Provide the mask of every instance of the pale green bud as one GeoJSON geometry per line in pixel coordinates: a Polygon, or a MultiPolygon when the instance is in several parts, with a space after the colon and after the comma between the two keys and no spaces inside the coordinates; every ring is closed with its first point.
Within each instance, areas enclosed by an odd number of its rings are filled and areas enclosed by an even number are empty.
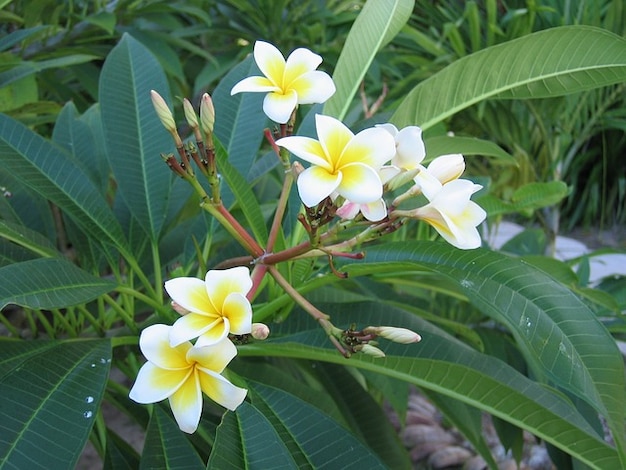
{"type": "Polygon", "coordinates": [[[205,134],[212,134],[214,128],[215,118],[215,111],[212,100],[209,94],[205,93],[201,98],[200,113],[200,120],[202,129],[205,134]]]}
{"type": "Polygon", "coordinates": [[[166,102],[155,90],[151,90],[151,99],[155,110],[160,120],[163,125],[169,132],[174,133],[176,132],[176,127],[174,119],[172,114],[166,102]]]}
{"type": "Polygon", "coordinates": [[[183,108],[186,120],[191,128],[194,129],[198,128],[198,123],[197,116],[193,107],[193,106],[187,98],[183,98],[183,108]]]}

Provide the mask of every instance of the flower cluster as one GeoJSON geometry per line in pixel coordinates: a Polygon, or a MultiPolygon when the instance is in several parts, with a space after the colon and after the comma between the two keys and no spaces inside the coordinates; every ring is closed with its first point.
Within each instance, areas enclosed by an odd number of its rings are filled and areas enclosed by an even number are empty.
{"type": "MultiPolygon", "coordinates": [[[[409,126],[400,130],[388,123],[365,129],[355,135],[340,121],[332,117],[318,114],[315,118],[317,139],[300,136],[284,136],[274,143],[288,150],[297,157],[311,165],[298,175],[297,186],[300,197],[304,205],[311,208],[330,198],[336,207],[334,213],[343,219],[354,219],[360,214],[369,222],[379,222],[385,219],[415,218],[427,222],[447,241],[458,248],[469,249],[479,247],[482,241],[476,227],[485,220],[486,212],[469,198],[482,186],[459,178],[465,167],[462,154],[448,155],[437,157],[426,167],[422,163],[426,155],[421,129],[416,126],[409,126]],[[388,208],[383,195],[385,191],[399,186],[408,180],[413,180],[413,186],[404,194],[394,199],[392,206],[388,208]],[[399,210],[395,206],[408,198],[421,194],[427,198],[428,204],[411,210],[399,210]]],[[[264,76],[248,77],[235,85],[230,94],[242,92],[266,92],[264,110],[268,117],[281,124],[287,122],[301,103],[324,103],[334,93],[335,87],[330,77],[323,72],[315,70],[322,60],[319,56],[306,49],[297,49],[285,60],[279,50],[269,44],[257,40],[254,47],[254,58],[264,76]]]]}
{"type": "Polygon", "coordinates": [[[342,277],[332,264],[333,255],[359,258],[359,253],[350,253],[353,247],[395,230],[408,219],[420,219],[434,227],[444,239],[456,247],[467,249],[478,247],[481,242],[477,227],[486,217],[485,211],[469,198],[482,187],[460,177],[465,168],[463,155],[440,155],[425,166],[426,149],[419,126],[409,126],[399,130],[391,123],[381,124],[354,133],[337,118],[321,114],[315,115],[316,139],[292,134],[299,104],[324,103],[335,93],[335,86],[330,76],[316,68],[322,63],[321,57],[306,49],[296,49],[285,59],[278,49],[260,40],[254,45],[254,58],[263,76],[248,77],[236,84],[230,92],[266,92],[263,107],[265,113],[280,126],[273,135],[268,129],[265,135],[288,171],[266,246],[249,234],[221,202],[213,133],[215,110],[209,94],[202,96],[199,120],[189,100],[183,102],[185,116],[196,141],[184,143],[178,134],[171,111],[158,93],[152,91],[152,99],[157,115],[174,140],[180,160],[170,153],[162,156],[173,171],[192,185],[200,197],[201,207],[210,213],[248,253],[248,257],[229,260],[229,269],[208,271],[204,279],[181,277],[166,281],[165,288],[172,300],[172,308],[181,315],[172,325],[153,325],[142,331],[139,344],[146,360],[129,395],[139,403],[153,403],[168,398],[179,428],[188,433],[196,431],[201,415],[203,393],[227,409],[235,410],[246,397],[248,391],[233,384],[222,374],[238,351],[230,337],[249,336],[264,340],[270,334],[266,325],[252,323],[252,309],[249,301],[267,272],[305,310],[317,320],[337,349],[346,357],[356,352],[383,358],[384,352],[377,348],[377,337],[405,344],[421,341],[418,334],[407,329],[385,326],[371,326],[362,330],[337,328],[330,321],[330,317],[313,306],[285,279],[274,264],[303,256],[328,256],[331,271],[342,277]],[[309,235],[309,241],[273,253],[294,176],[305,211],[297,217],[309,235]],[[208,178],[209,194],[197,180],[191,161],[208,178]],[[406,201],[416,201],[418,197],[428,202],[406,210],[406,201]],[[290,153],[310,165],[305,170],[299,162],[291,162],[290,153]],[[253,275],[240,264],[254,265],[253,275]],[[325,233],[319,229],[337,220],[325,233]]]}
{"type": "MultiPolygon", "coordinates": [[[[165,288],[172,299],[172,306],[181,316],[172,326],[161,324],[152,325],[141,332],[139,346],[147,361],[141,368],[136,381],[130,392],[130,398],[137,402],[146,404],[168,399],[175,418],[181,430],[191,434],[197,429],[202,409],[202,392],[229,410],[235,410],[244,400],[247,390],[234,385],[221,374],[238,352],[228,334],[243,335],[252,333],[252,309],[246,295],[253,286],[248,267],[237,267],[229,269],[208,271],[204,280],[190,277],[179,277],[165,282],[165,288]]],[[[263,336],[267,337],[267,331],[262,331],[263,336]]]]}

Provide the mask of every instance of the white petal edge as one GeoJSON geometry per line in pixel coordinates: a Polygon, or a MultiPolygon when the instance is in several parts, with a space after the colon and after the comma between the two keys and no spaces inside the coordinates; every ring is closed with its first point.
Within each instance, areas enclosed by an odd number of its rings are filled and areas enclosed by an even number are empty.
{"type": "Polygon", "coordinates": [[[285,60],[281,52],[272,44],[262,41],[256,41],[254,47],[253,55],[258,67],[265,76],[272,82],[279,87],[282,87],[282,81],[285,65],[285,60]]]}
{"type": "Polygon", "coordinates": [[[143,330],[140,336],[139,345],[143,355],[145,356],[147,360],[164,369],[184,369],[188,367],[186,356],[187,351],[191,346],[191,344],[186,345],[182,344],[176,348],[172,348],[169,341],[172,327],[168,325],[156,324],[148,327],[143,330]]]}
{"type": "Polygon", "coordinates": [[[320,166],[330,171],[332,168],[331,164],[327,161],[324,154],[324,150],[318,140],[302,136],[289,136],[277,140],[276,144],[287,149],[297,157],[314,165],[320,166]]]}
{"type": "Polygon", "coordinates": [[[327,73],[320,71],[309,72],[295,80],[290,84],[290,88],[296,90],[298,97],[298,104],[302,104],[323,103],[329,99],[336,91],[335,85],[332,79],[327,73]]]}
{"type": "Polygon", "coordinates": [[[190,313],[180,318],[173,324],[169,336],[170,347],[175,347],[185,342],[198,337],[220,324],[224,319],[220,316],[211,317],[194,313],[190,313]]]}
{"type": "Polygon", "coordinates": [[[182,431],[191,434],[196,431],[199,423],[202,411],[202,393],[198,377],[200,372],[195,369],[193,374],[173,395],[169,397],[169,403],[176,421],[182,431]]]}
{"type": "Polygon", "coordinates": [[[205,282],[201,279],[189,277],[180,277],[166,281],[164,285],[165,289],[172,300],[174,301],[184,309],[191,312],[213,314],[217,313],[213,308],[206,292],[205,282]]]}
{"type": "Polygon", "coordinates": [[[258,76],[251,76],[253,77],[248,77],[235,84],[231,90],[231,96],[238,93],[245,92],[271,92],[281,90],[278,86],[271,84],[267,78],[258,76]]]}
{"type": "Polygon", "coordinates": [[[222,376],[214,372],[200,367],[199,370],[201,374],[200,379],[203,392],[210,398],[217,403],[233,412],[243,402],[247,394],[247,390],[234,385],[222,376]]]}
{"type": "Polygon", "coordinates": [[[156,403],[169,397],[187,380],[192,369],[171,371],[162,369],[150,362],[146,362],[140,369],[134,384],[129,393],[129,397],[135,402],[143,404],[156,403]]]}

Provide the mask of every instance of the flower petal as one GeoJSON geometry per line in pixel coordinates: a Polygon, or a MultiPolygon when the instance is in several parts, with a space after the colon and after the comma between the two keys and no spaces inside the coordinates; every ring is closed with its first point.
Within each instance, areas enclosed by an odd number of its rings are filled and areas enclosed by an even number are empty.
{"type": "Polygon", "coordinates": [[[398,130],[396,126],[390,123],[386,123],[382,124],[376,124],[375,127],[377,128],[381,128],[385,130],[391,134],[394,138],[395,140],[395,136],[398,134],[398,130]]]}
{"type": "Polygon", "coordinates": [[[135,382],[129,393],[129,397],[134,401],[142,404],[155,403],[165,399],[175,393],[188,378],[192,371],[192,367],[182,370],[168,370],[162,369],[150,362],[146,362],[140,369],[135,382]]]}
{"type": "Polygon", "coordinates": [[[281,92],[272,92],[267,94],[264,99],[263,105],[263,109],[266,115],[272,120],[278,123],[283,124],[287,123],[298,103],[298,96],[296,91],[292,89],[281,92]]]}
{"type": "Polygon", "coordinates": [[[213,345],[203,346],[195,346],[188,351],[187,358],[190,362],[196,362],[198,366],[216,373],[221,373],[237,354],[237,350],[234,344],[227,338],[226,338],[213,345]]]}
{"type": "Polygon", "coordinates": [[[336,215],[343,219],[350,220],[354,219],[357,216],[361,209],[361,205],[359,204],[348,201],[345,201],[341,207],[336,210],[336,215]]]}
{"type": "Polygon", "coordinates": [[[247,394],[247,390],[236,386],[231,383],[224,377],[209,370],[199,368],[200,374],[200,384],[202,391],[214,401],[226,408],[233,411],[243,402],[247,394]]]}
{"type": "Polygon", "coordinates": [[[219,313],[212,304],[206,292],[205,282],[200,279],[188,277],[180,277],[169,280],[165,282],[165,288],[170,296],[175,302],[186,310],[201,314],[212,314],[214,315],[219,313]]]}
{"type": "Polygon", "coordinates": [[[226,338],[230,331],[230,324],[228,318],[222,317],[220,322],[216,322],[213,327],[207,330],[201,335],[198,338],[194,346],[203,347],[213,345],[221,341],[226,338]]]}
{"type": "Polygon", "coordinates": [[[254,47],[253,55],[258,66],[262,73],[275,85],[281,88],[284,86],[282,82],[285,66],[285,59],[279,50],[272,44],[262,41],[256,41],[254,47]]]}
{"type": "Polygon", "coordinates": [[[298,104],[324,103],[335,93],[336,89],[335,85],[332,79],[327,73],[320,71],[312,71],[300,76],[290,83],[289,88],[297,92],[298,100],[298,104]]]}
{"type": "Polygon", "coordinates": [[[465,169],[465,164],[463,155],[459,154],[449,154],[440,156],[434,159],[428,164],[428,172],[434,176],[443,184],[459,178],[465,169]]]}
{"type": "Polygon", "coordinates": [[[337,164],[346,146],[353,139],[354,135],[351,130],[340,121],[332,117],[319,114],[315,115],[317,135],[325,154],[335,170],[337,169],[337,164]]]}
{"type": "Polygon", "coordinates": [[[337,164],[337,168],[341,168],[345,165],[359,162],[367,165],[377,170],[394,156],[395,152],[395,142],[392,136],[386,130],[379,128],[368,128],[358,133],[354,137],[346,146],[337,164]]]}
{"type": "Polygon", "coordinates": [[[334,174],[319,166],[312,166],[305,170],[298,176],[297,183],[298,191],[301,199],[305,206],[310,207],[314,207],[325,198],[329,196],[340,184],[342,180],[342,173],[336,173],[334,174]]]}
{"type": "Polygon", "coordinates": [[[172,327],[167,325],[155,324],[144,329],[140,336],[139,344],[142,352],[146,359],[161,368],[173,370],[178,369],[185,369],[189,367],[186,358],[187,351],[191,347],[190,343],[180,343],[174,348],[170,347],[169,337],[171,333],[172,327]]]}
{"type": "Polygon", "coordinates": [[[223,318],[219,315],[210,316],[193,313],[190,313],[178,319],[172,326],[169,335],[170,346],[175,347],[182,344],[192,339],[196,338],[217,327],[223,322],[223,318]]]}
{"type": "Polygon", "coordinates": [[[361,204],[373,202],[381,198],[383,192],[382,183],[376,171],[366,164],[358,163],[352,163],[341,168],[342,178],[337,190],[339,194],[349,201],[361,204]]]}
{"type": "Polygon", "coordinates": [[[220,315],[224,315],[224,303],[227,297],[232,293],[237,293],[245,295],[249,292],[253,285],[249,268],[242,266],[221,270],[209,270],[205,276],[205,284],[206,292],[212,304],[220,315]]]}
{"type": "Polygon", "coordinates": [[[442,189],[442,183],[423,166],[419,165],[421,169],[419,173],[415,176],[414,180],[416,184],[428,200],[431,201],[435,198],[437,193],[442,189]]]}
{"type": "Polygon", "coordinates": [[[248,299],[243,295],[237,292],[233,292],[225,299],[223,310],[223,315],[228,318],[230,325],[230,332],[239,335],[246,334],[251,332],[252,318],[252,308],[248,299]]]}
{"type": "Polygon", "coordinates": [[[332,170],[332,165],[328,160],[323,148],[319,141],[308,137],[298,136],[290,136],[276,140],[276,144],[287,149],[288,150],[299,158],[315,165],[323,167],[330,171],[332,170]]]}
{"type": "Polygon", "coordinates": [[[373,222],[377,222],[383,219],[387,216],[387,208],[384,200],[382,198],[378,200],[371,203],[363,204],[361,206],[361,211],[364,217],[368,220],[373,222]]]}
{"type": "Polygon", "coordinates": [[[315,70],[322,62],[322,57],[305,48],[297,48],[288,57],[286,61],[283,79],[283,83],[287,89],[287,87],[291,88],[290,85],[293,81],[302,75],[315,70]]]}
{"type": "Polygon", "coordinates": [[[248,77],[235,84],[231,91],[231,95],[233,95],[242,92],[271,92],[278,91],[281,89],[265,77],[255,76],[251,76],[253,77],[248,77]]]}
{"type": "Polygon", "coordinates": [[[169,402],[174,416],[180,429],[185,432],[190,434],[196,431],[200,420],[202,409],[202,395],[199,378],[200,372],[194,368],[194,373],[186,380],[176,392],[169,397],[169,402]]]}
{"type": "Polygon", "coordinates": [[[422,139],[422,129],[416,126],[407,126],[399,131],[395,137],[396,153],[392,160],[392,164],[406,170],[414,169],[418,164],[422,162],[426,154],[424,143],[422,139]]]}

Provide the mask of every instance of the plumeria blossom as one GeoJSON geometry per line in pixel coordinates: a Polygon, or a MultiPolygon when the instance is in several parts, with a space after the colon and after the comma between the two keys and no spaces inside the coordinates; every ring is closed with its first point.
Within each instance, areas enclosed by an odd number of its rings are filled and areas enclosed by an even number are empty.
{"type": "Polygon", "coordinates": [[[136,380],[129,394],[131,399],[142,404],[155,403],[168,398],[174,416],[181,430],[187,433],[193,433],[197,429],[202,410],[202,392],[226,408],[233,411],[242,403],[248,391],[234,385],[221,375],[224,369],[237,354],[236,348],[229,339],[224,339],[211,346],[197,347],[188,342],[184,342],[174,347],[170,345],[169,339],[172,326],[157,324],[147,328],[140,334],[139,346],[147,361],[140,369],[136,380]]]}
{"type": "Polygon", "coordinates": [[[478,248],[481,244],[481,239],[476,227],[486,219],[486,212],[477,204],[470,200],[471,195],[483,187],[466,179],[455,179],[446,183],[425,206],[409,211],[397,211],[397,215],[404,215],[421,219],[433,226],[444,239],[457,248],[466,249],[478,248]]]}
{"type": "Polygon", "coordinates": [[[347,200],[360,204],[371,203],[380,199],[383,191],[382,183],[377,171],[392,158],[395,152],[395,144],[392,136],[384,129],[368,128],[355,135],[340,121],[332,117],[317,114],[315,118],[318,140],[301,136],[291,136],[277,140],[276,144],[285,148],[298,157],[312,164],[299,175],[297,181],[298,190],[302,201],[308,207],[313,207],[335,192],[347,200]]]}
{"type": "Polygon", "coordinates": [[[286,123],[297,105],[302,104],[323,103],[334,94],[336,88],[330,76],[324,72],[315,70],[323,62],[320,56],[305,48],[299,48],[293,51],[286,60],[279,50],[274,46],[264,41],[256,41],[254,47],[254,59],[264,76],[256,76],[248,77],[237,83],[231,90],[231,95],[242,92],[261,92],[268,93],[264,99],[263,110],[268,117],[278,123],[286,123]]]}
{"type": "Polygon", "coordinates": [[[165,283],[165,288],[172,300],[177,306],[176,311],[183,315],[173,324],[170,336],[170,345],[175,347],[185,342],[197,337],[196,346],[204,346],[218,343],[230,333],[239,335],[251,333],[252,311],[250,303],[246,296],[253,285],[248,267],[236,267],[229,269],[208,271],[204,280],[190,277],[182,277],[171,279],[165,283]]]}
{"type": "Polygon", "coordinates": [[[460,177],[465,169],[465,164],[463,155],[459,154],[450,154],[437,157],[431,161],[427,167],[420,165],[421,170],[414,178],[416,185],[415,190],[419,189],[429,200],[433,198],[436,192],[440,190],[444,184],[460,177]]]}
{"type": "MultiPolygon", "coordinates": [[[[376,222],[383,220],[388,214],[385,199],[381,198],[370,203],[359,204],[347,200],[336,210],[336,215],[343,219],[352,220],[360,213],[369,221],[376,222]]],[[[395,176],[396,172],[386,170],[390,170],[391,166],[383,166],[378,172],[382,184],[385,185],[389,179],[395,176]]]]}
{"type": "Polygon", "coordinates": [[[426,153],[425,146],[422,137],[422,129],[417,126],[408,126],[400,130],[394,125],[390,123],[376,125],[377,128],[382,128],[392,135],[394,139],[396,150],[395,154],[391,160],[391,165],[403,170],[412,170],[418,167],[425,157],[426,153]]]}

